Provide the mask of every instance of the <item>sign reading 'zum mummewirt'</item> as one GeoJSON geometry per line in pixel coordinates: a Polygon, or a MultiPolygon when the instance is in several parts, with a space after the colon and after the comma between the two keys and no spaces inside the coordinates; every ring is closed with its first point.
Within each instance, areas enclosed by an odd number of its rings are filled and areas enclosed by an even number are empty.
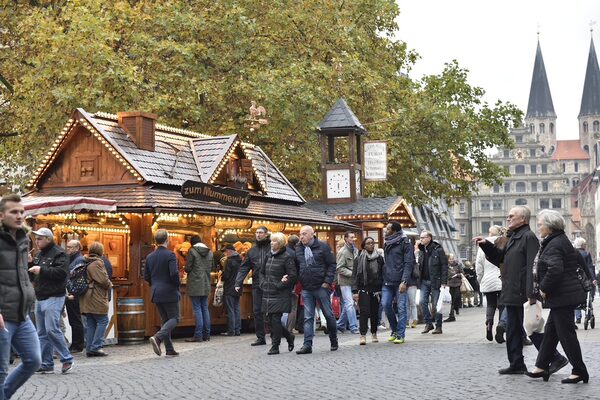
{"type": "Polygon", "coordinates": [[[200,182],[189,180],[183,183],[181,192],[182,197],[197,200],[211,202],[216,202],[223,205],[238,207],[243,208],[247,208],[250,202],[250,194],[248,191],[236,189],[221,187],[200,182]]]}

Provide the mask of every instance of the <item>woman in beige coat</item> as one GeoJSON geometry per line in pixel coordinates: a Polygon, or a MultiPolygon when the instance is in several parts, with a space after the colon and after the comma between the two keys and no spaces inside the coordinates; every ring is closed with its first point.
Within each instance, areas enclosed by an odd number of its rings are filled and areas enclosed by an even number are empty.
{"type": "Polygon", "coordinates": [[[87,290],[80,298],[80,308],[82,315],[86,316],[86,354],[88,357],[105,356],[109,355],[102,350],[102,348],[105,332],[108,322],[109,292],[112,286],[103,262],[101,258],[104,252],[104,248],[102,244],[98,242],[93,242],[89,249],[89,255],[84,258],[87,265],[87,274],[89,285],[87,290]]]}

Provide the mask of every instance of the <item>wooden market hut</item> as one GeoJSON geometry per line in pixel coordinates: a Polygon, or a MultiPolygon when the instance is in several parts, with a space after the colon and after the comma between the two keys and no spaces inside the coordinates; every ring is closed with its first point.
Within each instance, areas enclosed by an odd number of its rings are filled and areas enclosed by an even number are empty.
{"type": "MultiPolygon", "coordinates": [[[[73,112],[28,184],[31,190],[25,197],[29,199],[52,199],[58,197],[78,196],[115,201],[116,211],[107,212],[90,206],[77,212],[54,212],[50,209],[36,215],[34,224],[48,226],[54,230],[58,242],[73,238],[81,239],[84,245],[98,239],[103,243],[114,270],[113,281],[119,299],[143,299],[143,335],[152,336],[160,325],[159,315],[151,304],[149,287],[143,279],[144,259],[153,249],[153,232],[159,228],[168,229],[171,236],[170,244],[183,266],[186,245],[191,235],[197,234],[216,252],[225,240],[251,242],[258,226],[265,225],[272,231],[297,232],[302,224],[311,224],[319,234],[330,231],[353,229],[351,225],[305,207],[305,200],[260,147],[242,141],[237,135],[211,136],[157,124],[157,115],[141,112],[126,112],[115,115],[100,112],[91,113],[78,109],[73,112]],[[202,198],[183,198],[182,186],[187,181],[207,187],[202,198]]],[[[182,284],[181,319],[179,327],[194,326],[191,303],[182,284]]],[[[246,282],[242,299],[242,319],[252,319],[251,291],[246,282]]],[[[226,318],[222,307],[210,310],[214,324],[225,324],[226,318]]]]}

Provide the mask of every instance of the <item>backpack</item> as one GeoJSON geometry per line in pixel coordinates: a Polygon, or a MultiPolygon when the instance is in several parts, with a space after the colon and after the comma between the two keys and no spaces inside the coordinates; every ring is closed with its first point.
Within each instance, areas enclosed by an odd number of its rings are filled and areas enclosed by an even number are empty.
{"type": "Polygon", "coordinates": [[[87,291],[89,284],[87,274],[87,268],[89,264],[85,262],[75,266],[71,271],[68,276],[66,288],[69,294],[79,297],[83,295],[87,291]]]}

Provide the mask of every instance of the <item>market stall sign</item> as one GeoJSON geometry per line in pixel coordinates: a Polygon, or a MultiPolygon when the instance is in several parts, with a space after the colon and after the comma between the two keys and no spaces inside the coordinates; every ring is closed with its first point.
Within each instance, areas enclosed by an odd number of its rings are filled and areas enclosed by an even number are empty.
{"type": "Polygon", "coordinates": [[[387,178],[387,143],[384,141],[366,141],[364,144],[364,181],[385,181],[387,178]]]}
{"type": "Polygon", "coordinates": [[[248,191],[217,186],[195,181],[189,180],[183,183],[181,192],[182,197],[197,200],[211,202],[216,202],[223,205],[245,208],[249,207],[250,199],[250,194],[248,191]]]}

